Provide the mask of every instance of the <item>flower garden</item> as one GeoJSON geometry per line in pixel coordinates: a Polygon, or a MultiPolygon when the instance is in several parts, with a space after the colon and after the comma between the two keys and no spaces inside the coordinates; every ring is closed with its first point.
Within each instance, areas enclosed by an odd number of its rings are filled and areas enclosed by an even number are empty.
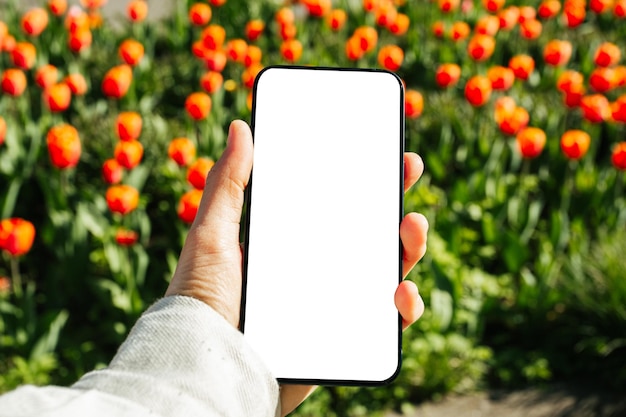
{"type": "Polygon", "coordinates": [[[0,6],[0,372],[0,393],[23,383],[68,385],[89,369],[106,365],[140,313],[164,292],[203,191],[205,177],[223,149],[228,123],[237,117],[249,121],[253,79],[264,66],[278,64],[384,68],[397,73],[405,82],[406,148],[422,155],[427,173],[406,196],[406,211],[422,211],[431,223],[428,254],[408,278],[417,281],[428,308],[423,318],[404,334],[404,366],[397,380],[388,387],[362,389],[340,387],[319,389],[295,415],[373,415],[387,409],[407,410],[411,403],[449,393],[492,387],[516,387],[553,381],[585,379],[614,390],[626,388],[626,201],[624,194],[626,163],[626,69],[622,57],[626,35],[626,0],[317,0],[267,1],[219,0],[174,2],[172,13],[162,20],[146,19],[156,2],[128,0],[120,16],[105,17],[106,0],[80,0],[80,5],[68,5],[66,0],[49,0],[29,9],[10,1],[0,6]]]}

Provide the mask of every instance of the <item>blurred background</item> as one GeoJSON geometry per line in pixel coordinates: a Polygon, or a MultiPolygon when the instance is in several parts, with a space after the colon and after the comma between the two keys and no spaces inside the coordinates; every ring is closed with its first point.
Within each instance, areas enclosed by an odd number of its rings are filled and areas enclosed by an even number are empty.
{"type": "Polygon", "coordinates": [[[0,393],[22,384],[70,384],[88,370],[106,365],[141,312],[164,293],[202,192],[205,176],[222,151],[228,124],[236,117],[249,121],[253,79],[265,65],[286,64],[379,68],[396,72],[405,81],[406,149],[423,155],[427,173],[405,197],[405,211],[423,211],[430,223],[428,255],[407,278],[417,282],[428,307],[424,317],[404,334],[404,364],[397,381],[377,389],[321,388],[295,414],[303,416],[355,416],[407,411],[415,404],[449,394],[583,381],[601,392],[626,392],[626,211],[624,189],[626,162],[626,69],[623,65],[626,0],[348,0],[243,1],[227,0],[162,2],[138,0],[24,1],[3,0],[0,7],[0,393]]]}

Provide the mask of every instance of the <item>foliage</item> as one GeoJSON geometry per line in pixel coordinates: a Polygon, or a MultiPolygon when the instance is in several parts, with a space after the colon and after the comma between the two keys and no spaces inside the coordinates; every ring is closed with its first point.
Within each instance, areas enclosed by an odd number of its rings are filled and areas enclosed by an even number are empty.
{"type": "Polygon", "coordinates": [[[374,389],[322,388],[298,409],[296,415],[368,415],[389,408],[406,410],[412,402],[456,391],[542,382],[560,378],[590,377],[621,389],[626,385],[624,370],[626,281],[622,278],[626,212],[624,160],[615,157],[626,130],[626,74],[618,56],[609,66],[610,77],[595,56],[605,41],[618,45],[625,35],[623,1],[615,1],[613,10],[599,10],[601,2],[565,1],[555,16],[530,18],[528,5],[538,14],[543,1],[454,1],[408,2],[333,1],[332,8],[346,11],[346,22],[333,30],[326,1],[263,2],[227,1],[219,7],[211,0],[212,18],[195,26],[188,17],[193,1],[176,1],[172,14],[160,21],[134,21],[127,16],[103,20],[96,0],[86,15],[80,8],[57,16],[48,12],[49,22],[40,35],[27,35],[21,28],[23,12],[14,1],[2,6],[9,35],[0,34],[0,76],[19,64],[8,50],[8,37],[36,46],[35,63],[25,73],[28,87],[15,97],[2,86],[0,116],[7,130],[0,129],[0,220],[18,217],[32,222],[37,234],[26,255],[13,256],[6,246],[0,264],[0,392],[24,383],[68,385],[87,371],[106,364],[141,312],[164,292],[189,226],[180,212],[181,198],[194,187],[185,179],[191,167],[167,157],[172,139],[187,136],[197,148],[197,157],[217,159],[223,149],[228,123],[235,118],[249,119],[250,80],[263,65],[294,63],[308,65],[393,68],[407,85],[407,150],[422,154],[427,172],[406,197],[405,211],[422,211],[430,221],[429,252],[408,278],[417,281],[428,308],[423,318],[404,334],[404,368],[393,385],[374,389]],[[141,117],[142,162],[124,169],[120,181],[139,190],[139,198],[124,213],[112,210],[102,164],[113,158],[120,139],[115,126],[121,112],[137,112],[141,117]],[[67,109],[56,111],[36,81],[36,70],[48,63],[59,69],[58,81],[73,73],[85,76],[85,94],[74,93],[67,109]],[[133,67],[129,89],[118,98],[103,93],[102,84],[111,68],[123,62],[118,50],[129,37],[140,41],[146,53],[133,67]],[[470,98],[464,87],[472,77],[487,76],[494,66],[508,67],[511,57],[528,54],[535,66],[526,79],[518,76],[502,89],[476,90],[470,98]],[[49,129],[64,122],[76,128],[82,148],[75,166],[59,167],[46,143],[49,129]],[[186,108],[189,95],[199,91],[208,66],[221,74],[224,81],[211,91],[209,116],[196,118],[186,108]],[[537,137],[521,138],[501,126],[514,112],[503,111],[505,97],[528,114],[527,125],[545,133],[545,147],[537,137]],[[470,41],[487,15],[498,17],[492,50],[477,60],[470,41]],[[223,69],[207,49],[206,26],[214,23],[225,28],[227,60],[223,69]],[[71,13],[86,17],[91,41],[72,51],[71,40],[80,33],[67,28],[71,13]],[[550,65],[543,50],[555,38],[571,44],[571,56],[560,65],[550,65]],[[375,29],[376,38],[359,38],[371,48],[356,53],[347,47],[363,25],[375,29]],[[588,133],[591,143],[564,147],[559,138],[573,128],[588,133]],[[459,65],[459,77],[445,86],[438,79],[442,63],[459,65]],[[558,85],[571,69],[583,77],[578,89],[566,90],[558,85]],[[605,97],[606,106],[595,110],[572,95],[605,97]],[[537,38],[523,35],[523,18],[542,23],[537,38]],[[253,19],[265,24],[260,37],[251,40],[245,26],[253,19]],[[300,57],[292,43],[288,55],[282,38],[289,30],[302,45],[300,57]],[[403,55],[379,59],[378,52],[388,45],[400,46],[403,55]],[[410,22],[405,33],[392,26],[399,14],[410,22]],[[280,20],[279,10],[294,11],[293,27],[280,20]],[[262,53],[251,63],[242,58],[252,45],[262,53]],[[469,24],[470,36],[453,39],[453,33],[461,34],[459,21],[469,24]],[[227,42],[245,38],[245,53],[227,42]],[[508,28],[506,15],[522,11],[508,28]],[[602,73],[610,87],[601,91],[602,73]],[[531,148],[539,151],[535,158],[526,153],[531,148]],[[592,109],[602,116],[594,120],[592,109]]]}

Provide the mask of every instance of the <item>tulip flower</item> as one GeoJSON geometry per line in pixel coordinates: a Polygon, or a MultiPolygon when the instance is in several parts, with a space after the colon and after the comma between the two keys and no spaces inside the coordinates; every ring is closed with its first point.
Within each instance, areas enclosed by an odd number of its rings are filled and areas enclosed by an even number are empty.
{"type": "Polygon", "coordinates": [[[214,71],[207,71],[200,77],[200,85],[207,93],[212,94],[219,90],[223,83],[223,77],[221,73],[214,71]]]}
{"type": "Polygon", "coordinates": [[[71,31],[68,40],[68,46],[71,51],[75,53],[79,53],[84,50],[90,47],[92,43],[93,39],[93,35],[89,27],[81,28],[71,31]]]}
{"type": "Polygon", "coordinates": [[[256,41],[260,37],[263,32],[265,28],[265,24],[263,20],[259,19],[254,19],[247,22],[244,29],[245,34],[246,38],[250,41],[256,41]]]}
{"type": "Polygon", "coordinates": [[[471,30],[469,26],[466,22],[462,21],[458,21],[453,23],[450,34],[450,38],[455,41],[460,41],[467,38],[470,34],[471,30]]]}
{"type": "Polygon", "coordinates": [[[98,9],[103,7],[107,2],[109,0],[80,0],[81,5],[86,8],[92,10],[98,9]]]}
{"type": "Polygon", "coordinates": [[[445,26],[444,22],[440,21],[437,21],[432,24],[431,30],[434,36],[438,38],[443,38],[445,33],[445,26]]]}
{"type": "Polygon", "coordinates": [[[541,154],[546,144],[546,135],[544,131],[535,127],[526,127],[516,134],[516,141],[518,145],[518,148],[522,156],[527,159],[534,158],[541,154]]]}
{"type": "Polygon", "coordinates": [[[561,136],[560,145],[561,148],[566,157],[573,160],[577,160],[583,157],[587,152],[589,148],[591,140],[589,134],[585,131],[573,129],[567,131],[561,136]]]}
{"type": "Polygon", "coordinates": [[[500,30],[505,30],[503,31],[511,30],[515,27],[519,20],[520,13],[518,6],[510,6],[504,9],[503,9],[498,12],[498,16],[500,23],[500,30]]]}
{"type": "Polygon", "coordinates": [[[44,90],[42,96],[42,100],[51,112],[61,112],[66,110],[69,106],[71,102],[72,93],[70,88],[67,84],[63,83],[58,83],[51,86],[44,90]]]}
{"type": "Polygon", "coordinates": [[[29,36],[36,37],[40,35],[47,26],[49,21],[48,14],[46,10],[40,7],[36,7],[29,10],[22,15],[21,22],[21,27],[24,33],[29,36]]]}
{"type": "Polygon", "coordinates": [[[571,57],[572,51],[572,45],[569,41],[557,40],[552,40],[545,45],[543,52],[544,60],[548,65],[557,66],[562,66],[568,63],[571,57]]]}
{"type": "Polygon", "coordinates": [[[537,8],[537,12],[540,18],[545,19],[549,19],[553,18],[560,12],[561,8],[561,2],[558,0],[543,0],[537,8]]]}
{"type": "Polygon", "coordinates": [[[504,5],[505,4],[505,0],[482,0],[482,4],[484,8],[488,11],[492,13],[494,13],[501,9],[504,5]]]}
{"type": "Polygon", "coordinates": [[[120,165],[125,168],[130,170],[137,166],[141,162],[144,151],[143,145],[138,140],[128,140],[126,141],[121,141],[116,144],[114,151],[115,158],[120,165]]]}
{"type": "Polygon", "coordinates": [[[242,82],[244,86],[250,89],[253,88],[256,77],[260,71],[264,68],[262,64],[254,64],[245,69],[242,74],[242,82]]]}
{"type": "Polygon", "coordinates": [[[7,127],[6,122],[4,118],[0,116],[0,146],[2,146],[4,142],[6,137],[6,133],[7,127]]]}
{"type": "Polygon", "coordinates": [[[79,161],[82,149],[80,138],[77,130],[72,126],[68,124],[60,124],[49,129],[46,138],[46,142],[51,162],[57,169],[65,169],[75,167],[79,161]]]}
{"type": "Polygon", "coordinates": [[[326,22],[329,28],[334,31],[338,31],[344,26],[347,19],[347,13],[342,9],[334,9],[327,15],[326,22]]]}
{"type": "Polygon", "coordinates": [[[126,64],[116,66],[110,69],[105,75],[102,82],[102,91],[107,97],[119,99],[125,96],[129,89],[132,81],[132,70],[130,66],[126,64]]]}
{"type": "Polygon", "coordinates": [[[58,69],[54,66],[49,64],[38,68],[35,74],[35,81],[37,85],[44,89],[45,89],[57,83],[58,79],[58,69]]]}
{"type": "Polygon", "coordinates": [[[188,114],[192,119],[196,120],[200,120],[205,119],[208,115],[211,109],[212,105],[212,101],[209,95],[203,92],[194,92],[188,96],[185,102],[185,107],[188,114]]]}
{"type": "Polygon", "coordinates": [[[412,119],[417,118],[422,114],[423,108],[424,103],[422,94],[415,90],[407,89],[405,93],[405,114],[406,118],[412,119]]]}
{"type": "Polygon", "coordinates": [[[527,126],[529,122],[529,115],[527,110],[522,107],[516,106],[513,111],[503,116],[501,121],[497,124],[501,132],[507,135],[516,135],[519,131],[527,126]]]}
{"type": "Polygon", "coordinates": [[[102,166],[102,174],[104,181],[108,184],[117,184],[121,182],[124,172],[124,168],[115,158],[110,158],[105,161],[102,166]]]}
{"type": "Polygon", "coordinates": [[[613,89],[616,85],[615,72],[613,68],[609,67],[598,67],[593,70],[589,76],[589,84],[593,90],[599,93],[604,93],[609,91],[613,89]]]}
{"type": "Polygon", "coordinates": [[[127,6],[127,15],[130,20],[135,23],[141,22],[145,20],[148,14],[148,5],[146,1],[142,0],[131,0],[127,6]]]}
{"type": "Polygon", "coordinates": [[[67,11],[68,3],[67,5],[67,0],[49,0],[47,4],[50,11],[53,15],[59,17],[63,15],[67,11]]]}
{"type": "Polygon", "coordinates": [[[596,66],[605,67],[616,65],[620,61],[621,57],[621,53],[620,49],[616,44],[609,42],[604,42],[597,48],[594,54],[594,62],[596,66]]]}
{"type": "Polygon", "coordinates": [[[375,21],[377,25],[382,27],[386,27],[392,23],[396,18],[398,13],[395,5],[391,2],[382,2],[379,6],[374,12],[375,17],[375,21]]]}
{"type": "Polygon", "coordinates": [[[314,17],[322,17],[328,14],[332,8],[332,4],[331,0],[302,0],[302,3],[307,10],[310,15],[314,17]]]}
{"type": "Polygon", "coordinates": [[[200,37],[203,43],[207,49],[212,50],[217,50],[222,48],[226,35],[225,29],[222,26],[215,24],[206,27],[201,33],[200,37]]]}
{"type": "Polygon", "coordinates": [[[171,141],[168,147],[168,157],[181,167],[189,165],[196,157],[196,148],[193,142],[189,138],[179,137],[181,138],[176,138],[171,141]]]}
{"type": "Polygon", "coordinates": [[[121,228],[116,231],[115,238],[116,243],[122,246],[132,246],[137,242],[138,238],[138,233],[134,231],[126,229],[121,228]]]}
{"type": "Polygon", "coordinates": [[[0,83],[3,92],[12,96],[16,97],[21,96],[26,88],[27,84],[26,76],[22,70],[13,68],[11,68],[4,71],[0,83]]]}
{"type": "Polygon", "coordinates": [[[139,193],[137,189],[129,185],[111,185],[108,189],[105,195],[106,202],[111,212],[125,215],[131,212],[137,208],[139,201],[139,193]]]}
{"type": "Polygon", "coordinates": [[[487,72],[487,76],[490,80],[492,85],[493,90],[505,91],[511,88],[514,82],[515,78],[514,72],[510,68],[496,65],[489,68],[487,72]]]}
{"type": "Polygon", "coordinates": [[[198,189],[194,189],[185,193],[181,198],[177,207],[177,213],[180,219],[186,223],[192,223],[196,217],[197,213],[200,203],[202,197],[203,191],[198,189]]]}
{"type": "Polygon", "coordinates": [[[189,166],[186,177],[188,182],[196,189],[203,190],[205,186],[207,175],[214,165],[214,161],[206,157],[202,157],[197,159],[189,166]]]}
{"type": "Polygon", "coordinates": [[[577,27],[585,21],[586,15],[586,9],[584,3],[576,2],[565,2],[564,7],[563,13],[566,23],[569,28],[573,28],[577,27]]]}
{"type": "Polygon", "coordinates": [[[142,118],[140,114],[136,112],[131,111],[127,111],[119,114],[116,120],[115,127],[116,132],[119,139],[123,141],[135,140],[138,139],[141,134],[142,128],[142,118]]]}
{"type": "Polygon", "coordinates": [[[532,6],[519,6],[518,8],[519,12],[519,16],[518,21],[520,24],[531,20],[535,20],[537,15],[537,13],[536,9],[532,6]]]}
{"type": "Polygon", "coordinates": [[[611,115],[610,105],[608,99],[604,96],[600,94],[593,94],[582,97],[580,104],[580,107],[583,113],[583,117],[587,120],[593,123],[599,123],[609,119],[611,115]]]}
{"type": "Polygon", "coordinates": [[[620,142],[613,147],[611,158],[611,162],[613,166],[617,169],[621,171],[626,171],[626,142],[620,142]]]}
{"type": "Polygon", "coordinates": [[[291,39],[282,42],[280,46],[280,50],[281,54],[285,60],[291,63],[297,62],[301,58],[303,48],[301,42],[296,39],[291,39]]]}
{"type": "Polygon", "coordinates": [[[227,58],[234,62],[243,63],[246,53],[248,47],[247,42],[243,39],[230,39],[226,44],[224,48],[227,58]]]}
{"type": "Polygon", "coordinates": [[[361,51],[365,53],[372,51],[376,46],[378,42],[378,33],[374,27],[368,26],[360,26],[354,31],[352,36],[357,39],[360,45],[361,51]]]}
{"type": "Polygon", "coordinates": [[[458,9],[460,4],[460,0],[437,0],[437,3],[440,10],[444,13],[449,13],[454,11],[458,9]]]}
{"type": "Polygon", "coordinates": [[[466,100],[473,106],[478,107],[484,105],[490,98],[492,91],[491,81],[485,76],[479,75],[475,75],[467,81],[464,92],[466,100]]]}
{"type": "Polygon", "coordinates": [[[211,8],[208,4],[204,3],[197,2],[192,5],[189,10],[188,17],[192,25],[199,26],[203,26],[207,25],[210,20],[212,16],[212,12],[211,8]]]}
{"type": "Polygon", "coordinates": [[[127,39],[120,44],[118,51],[119,55],[123,60],[127,64],[131,66],[136,66],[140,62],[144,55],[144,47],[142,43],[133,39],[127,39]]]}
{"type": "Polygon", "coordinates": [[[410,20],[408,15],[402,13],[398,13],[394,21],[387,25],[387,29],[393,34],[397,36],[404,35],[408,30],[410,24],[410,20]]]}
{"type": "Polygon", "coordinates": [[[613,4],[613,0],[590,0],[589,2],[589,6],[590,10],[591,10],[597,14],[601,14],[606,12],[610,10],[613,4]]]}
{"type": "Polygon", "coordinates": [[[24,255],[30,251],[34,242],[35,232],[35,227],[30,221],[20,218],[9,218],[0,221],[0,249],[8,252],[11,256],[16,257],[24,255]]]}
{"type": "Polygon", "coordinates": [[[216,51],[208,50],[205,58],[205,62],[207,69],[218,72],[222,72],[227,62],[226,54],[222,51],[216,51]]]}
{"type": "Polygon", "coordinates": [[[64,80],[64,83],[68,85],[73,95],[78,96],[84,95],[87,91],[87,84],[85,79],[83,75],[79,73],[71,73],[73,74],[68,74],[64,80]]]}
{"type": "Polygon", "coordinates": [[[390,71],[397,71],[400,67],[404,59],[404,51],[399,46],[393,45],[387,45],[380,48],[378,55],[378,62],[380,66],[390,71]]]}
{"type": "Polygon", "coordinates": [[[243,62],[246,67],[249,67],[255,64],[260,64],[262,57],[262,49],[255,45],[248,45],[244,58],[243,62]]]}
{"type": "Polygon", "coordinates": [[[453,86],[459,81],[461,74],[461,70],[460,66],[454,63],[445,63],[440,65],[437,69],[435,73],[435,80],[438,86],[445,88],[453,86]]]}
{"type": "Polygon", "coordinates": [[[17,42],[12,52],[12,59],[15,66],[21,69],[26,70],[31,69],[35,65],[37,54],[35,46],[29,42],[17,42]]]}
{"type": "Polygon", "coordinates": [[[573,85],[583,85],[584,81],[584,77],[582,73],[574,70],[564,70],[559,76],[557,80],[556,85],[557,89],[564,93],[569,92],[573,85]]]}
{"type": "Polygon", "coordinates": [[[500,28],[500,23],[498,17],[494,15],[488,14],[480,17],[477,21],[474,27],[474,32],[477,34],[481,34],[491,36],[495,36],[500,28]]]}
{"type": "Polygon", "coordinates": [[[616,0],[613,7],[613,15],[618,18],[625,18],[626,16],[626,0],[616,0]]]}
{"type": "Polygon", "coordinates": [[[514,112],[514,110],[518,107],[515,101],[512,97],[508,96],[502,96],[497,98],[494,104],[494,120],[499,124],[507,117],[514,112]]]}
{"type": "Polygon", "coordinates": [[[525,38],[530,40],[537,39],[541,35],[542,31],[542,25],[540,21],[535,19],[530,19],[520,23],[520,34],[525,38]]]}
{"type": "Polygon", "coordinates": [[[219,7],[226,3],[227,0],[209,0],[209,2],[212,6],[219,7]]]}

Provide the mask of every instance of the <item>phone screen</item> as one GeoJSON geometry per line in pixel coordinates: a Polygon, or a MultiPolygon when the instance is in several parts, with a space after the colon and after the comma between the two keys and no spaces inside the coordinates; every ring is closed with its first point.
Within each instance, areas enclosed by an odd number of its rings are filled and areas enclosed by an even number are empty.
{"type": "Polygon", "coordinates": [[[339,69],[303,67],[268,67],[259,74],[253,92],[252,126],[254,141],[253,169],[247,194],[241,329],[246,339],[281,382],[352,385],[382,384],[393,379],[399,370],[401,358],[401,321],[394,303],[394,293],[401,278],[401,248],[399,226],[403,213],[404,98],[401,80],[390,72],[375,70],[339,69]]]}

